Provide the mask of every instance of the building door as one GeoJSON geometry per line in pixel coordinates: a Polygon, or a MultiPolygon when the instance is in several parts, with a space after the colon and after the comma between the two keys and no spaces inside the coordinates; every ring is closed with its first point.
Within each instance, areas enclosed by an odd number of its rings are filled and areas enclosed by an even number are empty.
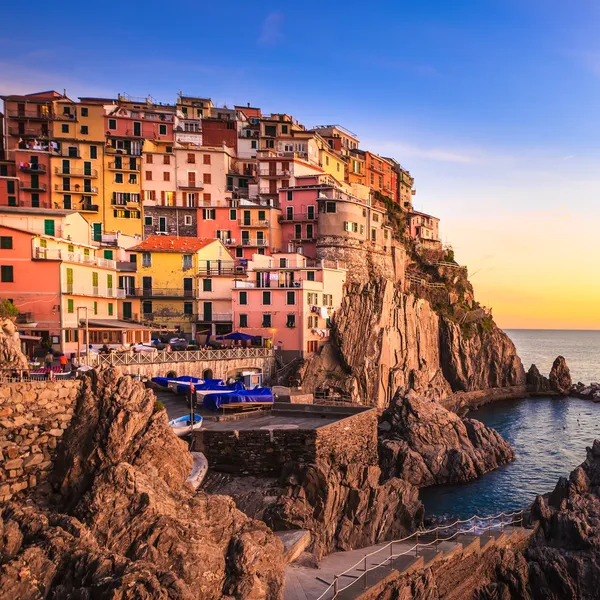
{"type": "Polygon", "coordinates": [[[243,225],[246,226],[250,226],[251,224],[251,213],[249,210],[245,210],[244,212],[243,210],[243,225]]]}
{"type": "Polygon", "coordinates": [[[295,227],[295,239],[302,239],[302,225],[300,224],[296,224],[295,227]]]}
{"type": "Polygon", "coordinates": [[[246,245],[246,246],[250,244],[250,238],[249,231],[246,230],[241,232],[242,236],[242,245],[246,245]]]}
{"type": "Polygon", "coordinates": [[[123,302],[123,315],[122,315],[124,319],[132,319],[132,303],[130,302],[123,302]]]}
{"type": "Polygon", "coordinates": [[[307,224],[306,227],[306,238],[309,239],[313,239],[314,235],[313,230],[313,224],[307,224]]]}
{"type": "Polygon", "coordinates": [[[289,206],[288,206],[286,210],[286,219],[289,220],[293,220],[294,215],[294,211],[293,207],[289,206]]]}
{"type": "Polygon", "coordinates": [[[53,219],[47,219],[45,220],[44,221],[44,231],[45,235],[55,236],[55,223],[53,219]]]}
{"type": "Polygon", "coordinates": [[[269,194],[273,195],[277,194],[277,180],[271,180],[269,183],[269,194]]]}
{"type": "Polygon", "coordinates": [[[204,302],[203,305],[203,321],[207,322],[211,322],[213,318],[212,307],[212,302],[204,302]]]}
{"type": "Polygon", "coordinates": [[[144,276],[142,279],[143,293],[144,297],[152,294],[152,277],[144,276]]]}
{"type": "Polygon", "coordinates": [[[102,224],[100,223],[93,223],[92,228],[93,226],[93,240],[98,242],[102,241],[102,224]]]}
{"type": "Polygon", "coordinates": [[[266,245],[265,243],[264,232],[260,231],[258,231],[256,235],[257,235],[257,244],[258,246],[262,246],[266,245]]]}
{"type": "Polygon", "coordinates": [[[159,232],[164,233],[167,231],[167,224],[166,217],[159,217],[159,232]]]}
{"type": "Polygon", "coordinates": [[[272,176],[276,176],[277,172],[276,167],[278,166],[277,165],[275,161],[271,161],[269,164],[269,175],[272,176]]]}
{"type": "Polygon", "coordinates": [[[315,207],[312,205],[307,207],[307,218],[310,219],[315,219],[315,207]]]}
{"type": "Polygon", "coordinates": [[[197,187],[196,186],[196,173],[194,172],[188,172],[188,187],[193,188],[197,187]]]}
{"type": "Polygon", "coordinates": [[[134,122],[133,132],[134,136],[141,136],[141,123],[139,122],[134,122]]]}
{"type": "Polygon", "coordinates": [[[193,297],[193,278],[185,278],[183,279],[184,291],[184,296],[187,297],[193,297]]]}
{"type": "Polygon", "coordinates": [[[65,174],[70,174],[70,160],[66,159],[65,159],[63,160],[62,161],[62,173],[65,174]]]}
{"type": "Polygon", "coordinates": [[[93,175],[92,174],[92,163],[89,161],[85,161],[84,164],[84,175],[89,176],[93,175]]]}

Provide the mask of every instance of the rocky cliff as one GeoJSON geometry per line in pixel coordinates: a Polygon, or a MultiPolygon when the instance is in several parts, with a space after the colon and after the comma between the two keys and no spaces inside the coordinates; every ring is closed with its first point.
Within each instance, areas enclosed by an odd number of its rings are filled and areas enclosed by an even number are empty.
{"type": "Polygon", "coordinates": [[[467,330],[447,316],[439,316],[427,299],[403,292],[401,286],[390,279],[379,277],[364,283],[353,282],[348,284],[341,308],[335,316],[336,326],[331,344],[321,354],[307,361],[301,372],[304,388],[309,390],[321,387],[333,388],[357,401],[382,408],[387,407],[398,388],[412,389],[421,395],[438,400],[448,397],[455,391],[468,391],[525,384],[525,373],[511,340],[488,318],[483,325],[471,325],[467,330]]]}
{"type": "Polygon", "coordinates": [[[131,599],[137,598],[208,599],[229,598],[281,598],[283,582],[282,544],[263,523],[250,519],[236,509],[231,498],[194,492],[186,481],[191,469],[191,457],[184,443],[171,432],[164,409],[156,408],[154,394],[128,377],[120,377],[113,371],[103,371],[94,379],[87,378],[49,481],[55,490],[51,500],[25,506],[9,503],[2,508],[0,523],[0,599],[70,598],[131,599]]]}
{"type": "Polygon", "coordinates": [[[380,463],[384,477],[399,477],[418,487],[424,487],[437,484],[458,483],[469,481],[514,459],[514,453],[511,447],[496,431],[473,419],[461,419],[454,413],[443,408],[440,404],[419,396],[412,390],[405,395],[397,394],[392,405],[383,415],[380,427],[380,463]]]}

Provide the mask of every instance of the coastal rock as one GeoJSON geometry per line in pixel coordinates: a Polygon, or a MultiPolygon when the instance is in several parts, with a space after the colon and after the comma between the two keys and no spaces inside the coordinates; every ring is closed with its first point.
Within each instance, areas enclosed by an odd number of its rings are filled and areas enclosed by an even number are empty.
{"type": "Polygon", "coordinates": [[[552,389],[549,379],[541,374],[535,364],[532,364],[529,369],[526,376],[526,383],[528,387],[529,391],[536,393],[550,392],[552,389]]]}
{"type": "Polygon", "coordinates": [[[587,448],[587,459],[570,474],[569,479],[560,478],[553,492],[547,496],[538,496],[531,508],[532,518],[539,523],[539,530],[535,539],[521,555],[526,565],[526,569],[501,563],[497,565],[494,581],[481,587],[474,596],[479,600],[492,600],[498,598],[533,600],[550,599],[597,600],[600,580],[600,440],[596,440],[591,448],[587,448]],[[505,590],[504,595],[497,596],[498,589],[505,590]]]}
{"type": "Polygon", "coordinates": [[[552,390],[560,394],[566,395],[570,390],[572,383],[570,371],[563,356],[558,356],[555,360],[549,375],[549,379],[552,390]]]}
{"type": "Polygon", "coordinates": [[[281,599],[283,584],[283,545],[264,523],[250,519],[236,508],[231,498],[196,492],[186,482],[192,460],[185,444],[172,433],[165,410],[155,408],[155,395],[130,377],[121,377],[112,369],[87,378],[50,479],[55,492],[53,505],[21,506],[11,502],[4,508],[0,522],[0,541],[0,556],[4,564],[0,576],[0,599],[19,598],[40,598],[39,585],[44,589],[44,598],[170,598],[178,600],[232,598],[281,599]]]}
{"type": "Polygon", "coordinates": [[[464,335],[459,324],[444,317],[440,321],[440,363],[444,376],[454,392],[524,385],[526,378],[524,370],[513,343],[508,336],[491,321],[491,326],[487,329],[477,329],[471,336],[464,335]]]}
{"type": "Polygon", "coordinates": [[[332,466],[326,463],[320,463],[307,466],[284,476],[287,489],[278,499],[276,503],[265,509],[264,519],[274,530],[301,529],[310,530],[314,539],[313,551],[318,559],[332,551],[357,549],[386,540],[403,537],[421,525],[423,517],[423,506],[418,497],[418,490],[406,481],[394,477],[380,485],[381,470],[377,467],[357,464],[332,466]]]}
{"type": "Polygon", "coordinates": [[[496,431],[473,419],[467,418],[463,419],[437,403],[421,397],[411,391],[403,396],[397,394],[393,406],[383,414],[383,420],[391,424],[391,430],[381,435],[379,445],[380,463],[384,477],[399,477],[418,487],[469,481],[514,459],[513,449],[496,431]]]}
{"type": "Polygon", "coordinates": [[[0,365],[5,369],[19,369],[26,370],[29,368],[27,358],[21,351],[21,343],[18,331],[14,321],[8,318],[0,319],[0,365]]]}

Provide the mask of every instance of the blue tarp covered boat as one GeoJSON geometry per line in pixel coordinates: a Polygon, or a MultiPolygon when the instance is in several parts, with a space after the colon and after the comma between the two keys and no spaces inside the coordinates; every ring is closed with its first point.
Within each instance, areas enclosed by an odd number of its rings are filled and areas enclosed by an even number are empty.
{"type": "Polygon", "coordinates": [[[268,388],[257,388],[250,390],[243,389],[243,384],[236,383],[235,386],[242,386],[235,389],[231,389],[226,392],[217,392],[204,395],[203,400],[203,407],[214,412],[224,405],[229,405],[245,403],[255,403],[259,404],[266,403],[273,403],[274,399],[272,391],[268,388]]]}

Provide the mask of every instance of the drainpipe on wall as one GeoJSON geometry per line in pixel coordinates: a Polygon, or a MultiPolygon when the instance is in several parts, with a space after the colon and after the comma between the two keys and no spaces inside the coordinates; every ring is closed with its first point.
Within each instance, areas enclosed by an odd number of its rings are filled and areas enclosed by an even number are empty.
{"type": "Polygon", "coordinates": [[[63,277],[62,268],[63,264],[62,261],[59,264],[59,327],[59,334],[60,348],[61,352],[65,353],[64,341],[63,324],[63,300],[62,285],[63,277]]]}

